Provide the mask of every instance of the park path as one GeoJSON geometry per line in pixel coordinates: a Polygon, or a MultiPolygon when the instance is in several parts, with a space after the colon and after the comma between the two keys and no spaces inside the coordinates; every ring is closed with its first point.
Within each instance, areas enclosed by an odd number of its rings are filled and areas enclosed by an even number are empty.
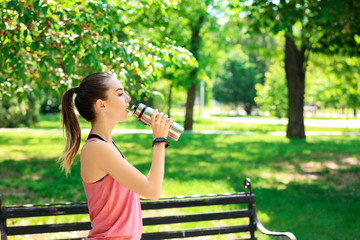
{"type": "MultiPolygon", "coordinates": [[[[304,123],[306,127],[328,127],[345,128],[349,128],[353,129],[356,128],[360,129],[360,119],[306,119],[305,118],[304,123]]],[[[258,124],[262,124],[283,125],[287,125],[287,119],[270,119],[254,118],[232,117],[227,117],[222,119],[222,121],[232,123],[237,123],[258,124]]]]}
{"type": "MultiPolygon", "coordinates": [[[[330,120],[314,119],[305,119],[305,126],[317,127],[342,128],[347,128],[352,130],[348,132],[334,131],[306,131],[306,136],[317,135],[342,135],[346,136],[355,135],[360,135],[360,119],[351,119],[347,120],[339,119],[330,120]]],[[[284,119],[269,119],[253,118],[231,117],[221,119],[222,121],[232,123],[264,124],[286,125],[288,120],[284,119]]],[[[253,135],[259,133],[255,131],[242,131],[220,130],[195,130],[193,131],[187,131],[187,133],[194,134],[214,134],[237,135],[253,135]]],[[[0,128],[0,132],[19,132],[17,133],[26,132],[44,133],[49,132],[62,132],[62,129],[50,129],[28,128],[0,128]]],[[[114,129],[113,132],[115,134],[152,134],[152,130],[150,129],[114,129]]],[[[277,131],[273,132],[266,133],[270,135],[280,136],[284,136],[287,134],[282,131],[277,131]]],[[[83,129],[81,133],[88,134],[90,129],[83,129]]]]}

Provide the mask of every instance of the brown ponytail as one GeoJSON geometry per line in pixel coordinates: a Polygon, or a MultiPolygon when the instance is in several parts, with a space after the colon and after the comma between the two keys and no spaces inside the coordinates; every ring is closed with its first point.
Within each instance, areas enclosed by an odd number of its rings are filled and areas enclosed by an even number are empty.
{"type": "Polygon", "coordinates": [[[89,122],[95,121],[94,103],[99,99],[106,100],[107,98],[106,92],[109,88],[107,81],[115,76],[105,72],[97,72],[99,73],[94,73],[87,76],[83,79],[78,87],[67,90],[63,97],[61,110],[63,122],[63,127],[66,133],[66,145],[61,157],[57,160],[66,174],[69,174],[71,170],[71,166],[79,149],[81,141],[81,131],[78,119],[75,113],[73,99],[75,88],[76,94],[74,102],[79,113],[83,118],[89,122]]]}
{"type": "Polygon", "coordinates": [[[75,113],[74,108],[73,101],[74,89],[72,88],[66,91],[62,99],[62,105],[61,110],[63,122],[63,128],[66,133],[66,145],[64,150],[61,156],[58,161],[60,163],[61,167],[65,172],[67,174],[69,174],[71,170],[71,166],[80,146],[81,140],[81,131],[78,119],[75,113]]]}

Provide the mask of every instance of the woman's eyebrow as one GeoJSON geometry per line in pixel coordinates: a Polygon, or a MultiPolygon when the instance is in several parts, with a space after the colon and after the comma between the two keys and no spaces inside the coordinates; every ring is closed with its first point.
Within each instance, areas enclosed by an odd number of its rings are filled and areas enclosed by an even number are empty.
{"type": "Polygon", "coordinates": [[[117,88],[116,91],[120,91],[118,90],[122,91],[124,89],[122,88],[117,88]]]}

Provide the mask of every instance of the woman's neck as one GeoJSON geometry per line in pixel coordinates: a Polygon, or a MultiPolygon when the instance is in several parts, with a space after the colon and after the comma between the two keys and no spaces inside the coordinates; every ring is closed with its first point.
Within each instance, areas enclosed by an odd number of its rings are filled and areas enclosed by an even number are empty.
{"type": "Polygon", "coordinates": [[[92,122],[92,126],[91,129],[90,134],[96,134],[103,138],[105,141],[110,142],[112,141],[111,135],[112,131],[115,126],[115,124],[110,124],[100,120],[92,122]]]}

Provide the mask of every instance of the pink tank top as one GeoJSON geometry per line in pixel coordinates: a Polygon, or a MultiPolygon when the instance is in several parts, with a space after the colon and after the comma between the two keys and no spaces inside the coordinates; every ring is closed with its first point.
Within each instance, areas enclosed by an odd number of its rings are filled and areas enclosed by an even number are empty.
{"type": "MultiPolygon", "coordinates": [[[[131,240],[138,240],[141,238],[142,230],[142,220],[140,200],[139,196],[135,193],[126,188],[119,183],[108,174],[105,178],[98,182],[90,184],[83,182],[83,184],[88,202],[88,206],[91,222],[92,229],[86,239],[108,239],[131,240]]],[[[97,140],[96,138],[89,138],[86,142],[97,140]]]]}

